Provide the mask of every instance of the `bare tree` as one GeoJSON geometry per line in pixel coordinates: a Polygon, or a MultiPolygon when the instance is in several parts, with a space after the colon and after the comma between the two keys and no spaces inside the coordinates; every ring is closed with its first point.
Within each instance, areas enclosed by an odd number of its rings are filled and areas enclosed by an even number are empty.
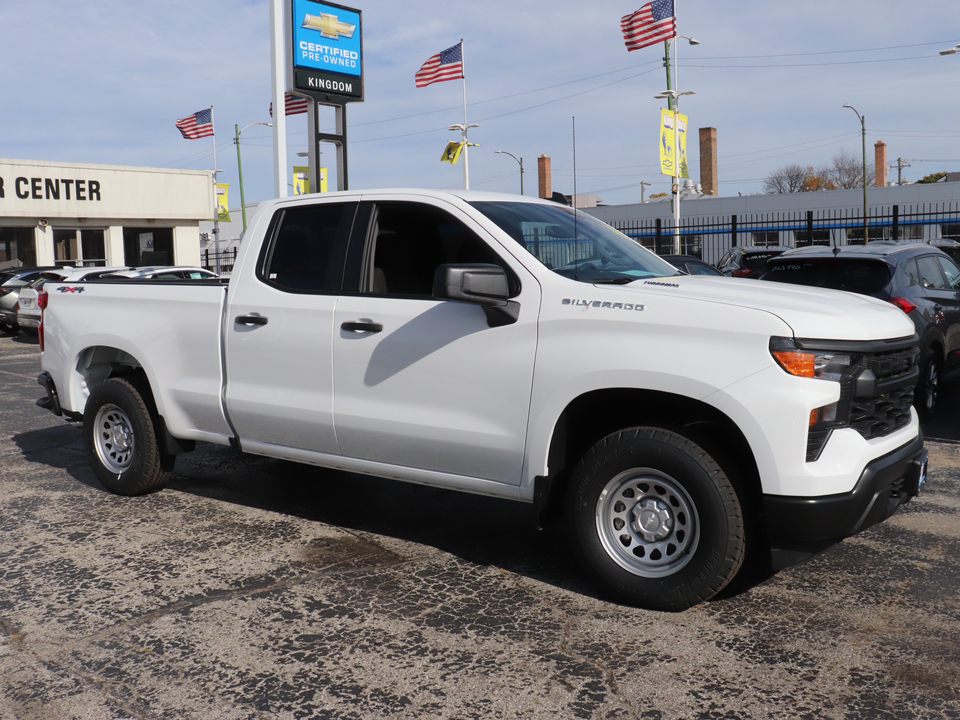
{"type": "MultiPolygon", "coordinates": [[[[862,159],[844,150],[840,150],[832,159],[829,168],[831,178],[838,189],[849,189],[862,188],[864,183],[864,170],[862,159]]],[[[868,165],[866,171],[868,187],[874,184],[875,173],[872,165],[868,165]]]]}
{"type": "MultiPolygon", "coordinates": [[[[861,159],[845,150],[841,150],[831,158],[829,162],[816,169],[795,164],[784,166],[767,177],[764,181],[764,192],[776,194],[859,188],[863,188],[863,165],[861,159]]],[[[867,165],[867,182],[869,187],[874,184],[875,173],[872,165],[867,165]]]]}
{"type": "Polygon", "coordinates": [[[805,189],[805,183],[809,173],[809,169],[799,165],[793,164],[782,167],[774,172],[764,180],[764,191],[768,193],[781,194],[803,192],[805,189]]]}

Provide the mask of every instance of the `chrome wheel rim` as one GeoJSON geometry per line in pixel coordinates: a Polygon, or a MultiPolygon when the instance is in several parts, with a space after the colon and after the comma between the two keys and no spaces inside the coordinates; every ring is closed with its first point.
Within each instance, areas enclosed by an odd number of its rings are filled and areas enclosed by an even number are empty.
{"type": "Polygon", "coordinates": [[[938,370],[936,362],[929,362],[927,369],[925,388],[925,395],[924,400],[927,411],[932,411],[936,405],[938,392],[938,370]]]}
{"type": "Polygon", "coordinates": [[[624,570],[641,577],[662,577],[674,574],[689,563],[698,545],[700,536],[700,524],[695,504],[682,486],[669,476],[653,469],[639,468],[624,472],[610,480],[600,495],[597,505],[596,522],[600,541],[608,555],[624,570]]]}
{"type": "Polygon", "coordinates": [[[120,474],[126,471],[132,463],[135,447],[135,442],[132,424],[126,414],[118,406],[111,404],[106,404],[99,409],[95,418],[94,427],[94,442],[97,454],[103,465],[112,473],[120,474]]]}

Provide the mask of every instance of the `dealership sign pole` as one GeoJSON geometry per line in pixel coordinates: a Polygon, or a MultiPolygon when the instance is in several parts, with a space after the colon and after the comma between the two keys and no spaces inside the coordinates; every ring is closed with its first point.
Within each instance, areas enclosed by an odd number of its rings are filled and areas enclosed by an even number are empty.
{"type": "Polygon", "coordinates": [[[310,142],[309,153],[310,174],[314,181],[314,187],[318,187],[321,175],[319,146],[321,142],[332,142],[336,147],[337,169],[337,190],[348,190],[347,133],[346,104],[350,102],[363,102],[364,96],[362,38],[362,18],[359,10],[316,0],[289,0],[288,90],[311,98],[308,120],[310,142]],[[320,132],[318,114],[320,105],[335,109],[335,131],[331,133],[320,132]]]}
{"type": "MultiPolygon", "coordinates": [[[[272,104],[274,108],[284,108],[285,77],[284,30],[285,4],[284,0],[270,0],[272,104]]],[[[287,197],[286,167],[287,163],[286,146],[286,126],[284,113],[277,111],[273,124],[274,174],[275,198],[287,197]]]]}

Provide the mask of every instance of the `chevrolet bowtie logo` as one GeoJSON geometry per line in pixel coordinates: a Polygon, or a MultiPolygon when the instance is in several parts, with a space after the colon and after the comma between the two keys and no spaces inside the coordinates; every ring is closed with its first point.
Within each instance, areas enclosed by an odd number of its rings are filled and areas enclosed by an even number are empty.
{"type": "Polygon", "coordinates": [[[356,24],[351,24],[340,22],[337,16],[331,14],[323,13],[318,16],[314,15],[306,14],[302,26],[303,28],[315,30],[319,31],[323,37],[337,40],[341,37],[352,38],[356,28],[356,24]]]}

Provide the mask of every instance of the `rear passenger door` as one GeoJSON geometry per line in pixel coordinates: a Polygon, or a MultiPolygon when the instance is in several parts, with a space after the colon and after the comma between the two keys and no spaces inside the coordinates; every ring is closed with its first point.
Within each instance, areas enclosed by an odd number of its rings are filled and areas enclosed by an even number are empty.
{"type": "Polygon", "coordinates": [[[333,328],[336,432],[343,455],[370,461],[517,485],[520,481],[536,346],[540,293],[538,284],[519,263],[508,256],[470,216],[443,202],[398,200],[371,204],[369,228],[362,247],[351,247],[344,292],[337,306],[333,328]],[[483,310],[476,305],[433,299],[432,288],[436,268],[443,263],[495,263],[505,268],[512,280],[514,300],[520,303],[519,319],[511,324],[491,328],[483,310]]]}
{"type": "Polygon", "coordinates": [[[339,452],[333,425],[332,343],[334,310],[341,287],[346,248],[358,206],[356,202],[321,202],[312,204],[292,204],[277,210],[253,272],[245,267],[235,277],[230,292],[238,301],[229,303],[226,320],[227,403],[230,419],[245,450],[275,454],[271,447],[287,447],[325,453],[339,452]]]}

